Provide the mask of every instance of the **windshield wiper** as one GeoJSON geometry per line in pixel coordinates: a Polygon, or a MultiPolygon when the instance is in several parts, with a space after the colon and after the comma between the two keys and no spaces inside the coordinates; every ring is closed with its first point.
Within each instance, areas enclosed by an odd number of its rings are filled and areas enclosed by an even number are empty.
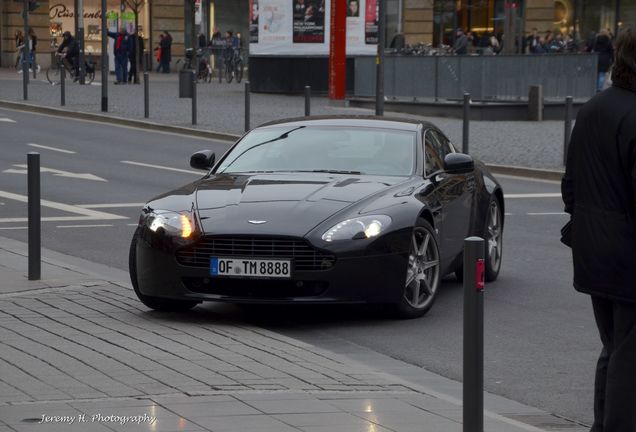
{"type": "Polygon", "coordinates": [[[249,151],[266,144],[274,142],[281,140],[287,139],[290,133],[297,131],[297,130],[305,128],[305,126],[300,126],[285,132],[277,137],[254,145],[246,149],[242,152],[229,163],[222,172],[226,172],[228,168],[242,156],[249,151]]]}

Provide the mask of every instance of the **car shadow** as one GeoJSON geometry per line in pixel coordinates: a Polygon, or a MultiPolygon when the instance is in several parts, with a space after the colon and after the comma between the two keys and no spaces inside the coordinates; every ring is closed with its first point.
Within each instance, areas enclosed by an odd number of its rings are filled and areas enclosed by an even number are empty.
{"type": "Polygon", "coordinates": [[[421,320],[433,315],[441,315],[456,307],[457,302],[461,302],[463,287],[454,277],[450,276],[444,279],[432,308],[424,317],[414,320],[406,320],[396,317],[389,305],[381,304],[334,304],[318,305],[296,304],[234,304],[207,302],[202,303],[189,312],[180,313],[148,312],[152,317],[162,321],[207,325],[221,324],[252,325],[277,330],[322,328],[334,326],[342,327],[399,322],[412,322],[421,320]]]}

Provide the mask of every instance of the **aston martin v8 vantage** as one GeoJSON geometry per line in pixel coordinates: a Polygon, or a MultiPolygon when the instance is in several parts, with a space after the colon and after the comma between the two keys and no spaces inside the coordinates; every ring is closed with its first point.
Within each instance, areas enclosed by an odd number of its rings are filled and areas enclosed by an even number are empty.
{"type": "Polygon", "coordinates": [[[202,170],[202,178],[151,200],[144,206],[129,250],[130,274],[136,294],[145,305],[155,310],[186,310],[204,301],[247,303],[381,303],[389,305],[401,317],[410,318],[423,315],[432,307],[443,277],[452,273],[462,277],[463,239],[475,235],[485,238],[485,279],[496,280],[501,267],[504,206],[502,187],[481,162],[457,151],[447,137],[434,125],[422,121],[349,116],[345,117],[312,117],[274,122],[258,127],[243,136],[220,158],[207,149],[191,155],[190,166],[202,170]]]}

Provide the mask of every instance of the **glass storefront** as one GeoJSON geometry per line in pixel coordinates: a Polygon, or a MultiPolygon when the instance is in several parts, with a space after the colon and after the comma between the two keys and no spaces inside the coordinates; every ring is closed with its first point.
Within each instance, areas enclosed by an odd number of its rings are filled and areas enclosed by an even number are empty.
{"type": "MultiPolygon", "coordinates": [[[[435,0],[434,5],[434,32],[433,37],[434,45],[437,46],[441,43],[448,45],[452,44],[454,29],[461,28],[469,32],[474,32],[481,36],[485,33],[499,34],[503,33],[504,21],[504,8],[505,0],[435,0]]],[[[523,1],[516,1],[519,12],[522,6],[523,1]]]]}
{"type": "MultiPolygon", "coordinates": [[[[52,43],[61,43],[63,32],[69,31],[76,36],[74,0],[58,0],[50,2],[49,11],[50,22],[49,26],[52,43]]],[[[101,0],[84,0],[84,21],[86,54],[101,54],[101,0]]],[[[107,17],[109,30],[114,31],[124,25],[130,34],[135,31],[135,15],[130,9],[121,10],[121,0],[107,0],[107,17]]],[[[147,30],[149,26],[149,1],[145,0],[143,7],[138,19],[140,34],[147,40],[147,30]]]]}
{"type": "MultiPolygon", "coordinates": [[[[632,0],[576,0],[576,6],[582,11],[577,18],[578,24],[579,37],[584,40],[599,32],[602,29],[610,29],[611,33],[615,33],[616,23],[619,28],[623,25],[636,25],[636,2],[632,0]],[[616,13],[619,13],[618,24],[616,21],[616,13]]],[[[566,0],[556,0],[560,2],[566,0]]]]}

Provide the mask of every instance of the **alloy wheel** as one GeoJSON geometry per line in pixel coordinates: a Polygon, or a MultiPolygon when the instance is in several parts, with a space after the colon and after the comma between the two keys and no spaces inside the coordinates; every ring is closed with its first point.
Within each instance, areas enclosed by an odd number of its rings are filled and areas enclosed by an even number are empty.
{"type": "Polygon", "coordinates": [[[424,227],[416,227],[413,232],[411,240],[411,251],[409,255],[404,296],[405,301],[412,307],[418,309],[425,309],[431,304],[439,287],[440,275],[439,252],[432,233],[424,227]]]}
{"type": "Polygon", "coordinates": [[[501,216],[497,200],[493,200],[490,204],[488,212],[488,218],[486,234],[487,238],[486,250],[490,268],[496,272],[498,271],[501,263],[502,251],[502,231],[501,216]]]}

